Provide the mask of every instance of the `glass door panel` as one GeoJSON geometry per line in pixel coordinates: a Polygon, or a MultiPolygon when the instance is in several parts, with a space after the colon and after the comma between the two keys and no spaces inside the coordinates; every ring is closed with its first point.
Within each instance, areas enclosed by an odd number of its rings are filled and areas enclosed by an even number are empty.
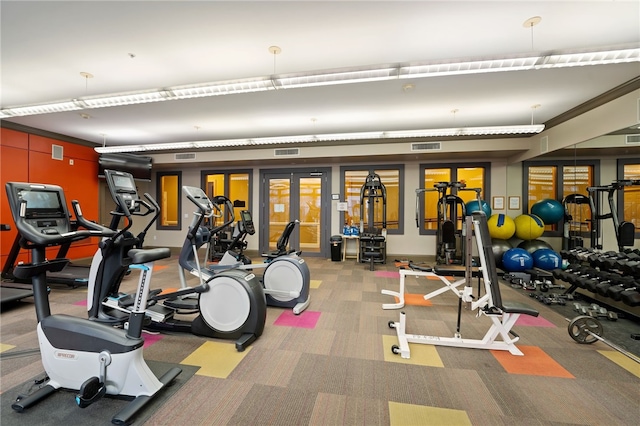
{"type": "Polygon", "coordinates": [[[321,207],[322,191],[322,179],[319,177],[303,177],[299,179],[299,205],[300,249],[306,252],[320,253],[321,249],[321,225],[322,211],[321,207]]]}
{"type": "MultiPolygon", "coordinates": [[[[268,250],[271,251],[276,249],[277,242],[283,231],[286,225],[290,221],[291,187],[291,182],[289,178],[268,178],[269,198],[269,203],[268,242],[268,250]]],[[[292,234],[290,241],[294,240],[294,235],[292,234]]]]}
{"type": "Polygon", "coordinates": [[[266,218],[260,228],[260,248],[263,253],[276,250],[278,240],[289,222],[295,220],[300,221],[289,238],[289,248],[302,251],[303,255],[320,256],[327,256],[329,249],[331,206],[330,191],[330,169],[313,169],[311,170],[298,170],[288,173],[284,173],[276,171],[263,171],[261,181],[261,217],[266,218]]]}

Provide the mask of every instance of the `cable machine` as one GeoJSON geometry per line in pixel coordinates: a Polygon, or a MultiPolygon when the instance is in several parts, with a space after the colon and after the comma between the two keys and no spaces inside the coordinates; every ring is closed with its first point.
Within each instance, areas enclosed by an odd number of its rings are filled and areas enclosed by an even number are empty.
{"type": "Polygon", "coordinates": [[[369,264],[372,271],[375,263],[386,263],[386,220],[387,212],[386,187],[382,183],[379,175],[375,173],[370,173],[366,178],[364,185],[361,187],[360,196],[361,213],[360,220],[360,261],[369,264]],[[366,214],[367,220],[367,225],[366,230],[364,224],[364,218],[366,214]],[[375,217],[381,211],[382,218],[375,217]],[[377,223],[381,224],[381,228],[376,228],[377,223]],[[382,202],[381,209],[377,208],[382,202]]]}
{"type": "Polygon", "coordinates": [[[465,202],[456,193],[460,191],[475,191],[479,206],[483,205],[480,197],[482,190],[481,188],[466,188],[465,182],[438,182],[431,188],[424,188],[416,189],[416,225],[420,227],[419,219],[420,203],[420,194],[432,191],[437,191],[439,195],[437,206],[436,254],[436,264],[465,264],[465,249],[464,238],[466,234],[466,227],[463,219],[467,215],[465,202]],[[463,221],[460,229],[455,229],[459,220],[463,221]],[[455,189],[456,194],[452,193],[455,189]]]}
{"type": "Polygon", "coordinates": [[[622,221],[619,220],[618,211],[614,195],[626,187],[633,186],[640,186],[640,180],[618,180],[607,186],[600,186],[588,187],[590,205],[592,213],[591,221],[592,225],[591,232],[591,247],[595,249],[603,249],[601,221],[608,219],[612,219],[619,251],[623,251],[624,247],[629,247],[634,245],[635,231],[635,226],[632,222],[622,221]],[[610,213],[602,214],[601,208],[602,204],[601,199],[606,192],[610,209],[610,213]]]}
{"type": "Polygon", "coordinates": [[[591,202],[589,197],[582,194],[575,193],[567,195],[562,202],[564,212],[563,229],[562,250],[571,250],[575,248],[584,246],[583,237],[583,226],[589,226],[590,219],[582,221],[582,206],[585,205],[589,207],[590,213],[590,218],[593,214],[591,211],[591,202]],[[575,215],[576,210],[579,214],[576,219],[575,215]]]}

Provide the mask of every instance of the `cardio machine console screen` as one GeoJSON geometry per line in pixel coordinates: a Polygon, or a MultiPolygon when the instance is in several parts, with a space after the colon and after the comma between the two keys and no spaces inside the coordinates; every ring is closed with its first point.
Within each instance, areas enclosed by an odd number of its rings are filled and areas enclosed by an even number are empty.
{"type": "Polygon", "coordinates": [[[129,172],[125,172],[110,170],[105,170],[105,177],[107,184],[112,196],[113,200],[117,202],[117,195],[120,195],[127,204],[130,210],[138,211],[139,207],[133,203],[139,198],[133,176],[129,172]]]}
{"type": "Polygon", "coordinates": [[[251,211],[243,210],[241,212],[241,218],[245,228],[246,232],[252,235],[255,231],[254,225],[252,220],[252,216],[250,212],[251,211]]]}
{"type": "Polygon", "coordinates": [[[48,234],[56,234],[68,231],[68,220],[60,196],[60,192],[30,187],[32,188],[22,188],[17,191],[18,200],[21,202],[26,200],[25,218],[28,223],[37,228],[43,233],[48,234]]]}

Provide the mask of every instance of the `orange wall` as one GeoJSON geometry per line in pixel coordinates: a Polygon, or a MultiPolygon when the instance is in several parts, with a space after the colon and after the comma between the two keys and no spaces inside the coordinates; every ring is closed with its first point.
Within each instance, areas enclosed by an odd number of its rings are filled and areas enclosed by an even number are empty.
{"type": "MultiPolygon", "coordinates": [[[[0,233],[0,242],[2,265],[5,261],[16,234],[15,227],[5,194],[4,184],[9,181],[17,181],[60,185],[64,190],[69,210],[73,214],[70,202],[77,199],[82,207],[83,215],[90,220],[98,220],[98,155],[92,148],[41,136],[4,128],[0,128],[0,155],[2,194],[0,208],[0,223],[11,225],[12,231],[0,233]],[[52,147],[55,144],[63,147],[63,160],[52,160],[52,147]]],[[[93,238],[73,244],[67,255],[69,259],[75,259],[93,256],[99,239],[93,238]]],[[[54,257],[56,250],[48,250],[48,256],[54,257]]],[[[26,260],[26,253],[21,253],[20,260],[26,260]]]]}

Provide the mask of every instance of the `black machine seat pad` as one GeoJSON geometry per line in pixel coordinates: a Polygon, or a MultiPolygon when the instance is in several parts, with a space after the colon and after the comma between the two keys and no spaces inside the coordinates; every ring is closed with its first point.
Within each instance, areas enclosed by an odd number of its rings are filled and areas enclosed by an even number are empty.
{"type": "Polygon", "coordinates": [[[535,317],[539,315],[538,311],[524,304],[516,302],[510,302],[504,303],[503,301],[502,310],[506,313],[522,314],[529,315],[535,317]]]}
{"type": "Polygon", "coordinates": [[[154,249],[135,249],[129,250],[128,255],[131,259],[131,264],[141,264],[167,258],[171,256],[171,252],[169,248],[156,248],[154,249]]]}
{"type": "MultiPolygon", "coordinates": [[[[434,266],[433,270],[437,275],[446,276],[465,276],[466,267],[462,265],[444,265],[440,266],[434,266]]],[[[482,277],[482,271],[477,267],[471,267],[472,277],[482,277]]]]}

